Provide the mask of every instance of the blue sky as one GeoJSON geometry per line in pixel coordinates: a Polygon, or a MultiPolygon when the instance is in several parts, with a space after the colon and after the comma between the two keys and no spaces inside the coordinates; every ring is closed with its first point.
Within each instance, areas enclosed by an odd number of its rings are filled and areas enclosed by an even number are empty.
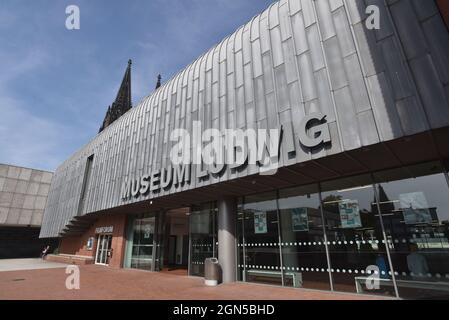
{"type": "Polygon", "coordinates": [[[67,158],[95,136],[102,121],[107,107],[114,99],[126,68],[128,59],[133,59],[132,82],[132,92],[134,106],[154,89],[157,74],[161,73],[166,80],[233,31],[269,6],[274,0],[132,0],[125,1],[109,0],[63,1],[59,0],[1,0],[0,8],[0,163],[5,163],[42,169],[53,170],[67,158]],[[65,7],[73,4],[79,6],[81,14],[81,30],[66,30],[65,25],[65,7]]]}

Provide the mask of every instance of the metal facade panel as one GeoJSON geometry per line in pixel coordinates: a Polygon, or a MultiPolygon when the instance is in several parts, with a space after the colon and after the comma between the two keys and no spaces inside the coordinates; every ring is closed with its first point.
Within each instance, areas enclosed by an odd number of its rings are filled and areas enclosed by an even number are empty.
{"type": "MultiPolygon", "coordinates": [[[[201,120],[203,128],[278,128],[279,124],[291,121],[297,154],[293,162],[282,158],[284,165],[315,159],[443,126],[449,125],[449,65],[448,60],[449,36],[442,20],[432,1],[408,0],[384,1],[378,0],[284,0],[274,4],[207,52],[124,115],[67,160],[57,170],[51,185],[41,233],[42,237],[56,236],[73,217],[77,215],[87,158],[94,153],[91,179],[85,193],[85,205],[80,215],[124,205],[120,195],[122,181],[165,167],[169,164],[169,152],[174,143],[169,141],[169,136],[174,128],[185,128],[191,133],[193,121],[201,120]],[[331,145],[318,152],[313,152],[300,147],[298,137],[301,120],[304,116],[319,111],[326,114],[332,141],[331,145]],[[365,26],[367,4],[377,4],[381,10],[382,30],[368,30],[365,26]]],[[[250,167],[237,174],[227,172],[220,178],[199,182],[194,179],[190,184],[125,202],[131,203],[257,173],[257,167],[250,167]]],[[[11,183],[0,179],[0,185],[11,187],[11,183]]],[[[4,209],[0,214],[0,220],[5,216],[4,209]]],[[[21,174],[12,170],[10,176],[21,174]]],[[[13,201],[4,196],[3,202],[13,201]]],[[[24,220],[30,212],[24,212],[24,220]]]]}

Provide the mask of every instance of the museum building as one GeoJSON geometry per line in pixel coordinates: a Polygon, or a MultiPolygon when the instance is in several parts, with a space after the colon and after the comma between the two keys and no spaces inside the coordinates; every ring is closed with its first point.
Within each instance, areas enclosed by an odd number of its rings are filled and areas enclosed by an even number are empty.
{"type": "Polygon", "coordinates": [[[58,246],[58,240],[56,237],[52,239],[39,239],[40,231],[43,218],[44,210],[53,174],[52,172],[0,163],[0,259],[35,258],[39,257],[45,247],[49,246],[49,252],[53,252],[58,246]]]}
{"type": "Polygon", "coordinates": [[[412,298],[449,297],[449,42],[447,1],[280,0],[200,57],[133,107],[131,103],[131,60],[115,101],[109,108],[99,134],[58,167],[52,180],[41,231],[40,238],[60,237],[59,255],[49,258],[81,263],[94,263],[116,268],[133,268],[203,277],[205,258],[218,257],[224,282],[242,281],[284,286],[412,298]],[[239,165],[198,162],[172,163],[173,149],[192,154],[204,149],[208,141],[180,144],[171,137],[176,128],[195,136],[208,129],[217,129],[220,134],[229,129],[244,131],[277,129],[278,134],[269,136],[269,143],[251,140],[249,135],[232,151],[243,160],[239,165]],[[367,7],[374,3],[380,11],[380,29],[372,28],[372,13],[367,7]],[[256,163],[250,163],[250,149],[255,144],[263,153],[256,163]],[[276,169],[266,171],[262,165],[265,155],[277,161],[276,169]]]}

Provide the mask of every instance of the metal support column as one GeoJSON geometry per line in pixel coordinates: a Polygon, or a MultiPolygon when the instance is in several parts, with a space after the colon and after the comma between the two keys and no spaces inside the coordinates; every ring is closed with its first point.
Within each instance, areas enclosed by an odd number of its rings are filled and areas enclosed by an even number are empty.
{"type": "Polygon", "coordinates": [[[222,277],[223,283],[236,282],[236,228],[237,206],[237,199],[233,197],[227,197],[218,200],[218,258],[222,271],[222,277]]]}

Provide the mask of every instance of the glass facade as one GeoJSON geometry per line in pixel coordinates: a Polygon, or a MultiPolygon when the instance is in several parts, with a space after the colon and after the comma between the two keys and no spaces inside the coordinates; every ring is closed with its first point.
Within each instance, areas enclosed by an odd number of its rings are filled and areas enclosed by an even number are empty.
{"type": "MultiPolygon", "coordinates": [[[[326,222],[327,246],[330,258],[331,276],[333,283],[333,288],[338,291],[356,292],[358,287],[357,281],[364,285],[369,275],[379,275],[379,279],[390,279],[389,273],[390,269],[388,256],[386,249],[379,215],[377,215],[375,194],[370,174],[321,184],[321,192],[323,213],[326,222]]],[[[365,293],[380,293],[395,296],[394,288],[384,288],[380,287],[369,291],[365,293]]]]}
{"type": "MultiPolygon", "coordinates": [[[[237,279],[241,281],[279,285],[290,287],[351,292],[408,298],[449,298],[449,192],[447,172],[439,162],[423,164],[275,191],[239,198],[237,214],[237,279]]],[[[162,261],[164,226],[164,213],[134,216],[129,218],[125,259],[125,267],[156,271],[160,269],[158,261],[162,261]]],[[[189,216],[189,276],[204,276],[204,260],[209,257],[218,257],[217,226],[217,203],[211,202],[192,207],[189,216]]]]}
{"type": "Polygon", "coordinates": [[[292,285],[295,287],[300,287],[326,290],[330,289],[325,246],[325,242],[322,216],[319,203],[318,186],[316,185],[288,189],[279,191],[279,201],[278,199],[280,218],[281,242],[284,277],[290,274],[296,274],[299,281],[295,283],[287,282],[284,285],[292,285]]]}
{"type": "Polygon", "coordinates": [[[142,269],[151,271],[154,267],[155,235],[155,229],[156,217],[149,215],[142,215],[140,216],[136,216],[129,218],[128,227],[126,248],[124,266],[128,268],[142,269]]]}
{"type": "MultiPolygon", "coordinates": [[[[168,228],[166,224],[167,221],[166,212],[156,212],[154,213],[142,214],[129,217],[127,224],[126,239],[126,246],[124,258],[124,267],[140,269],[150,271],[161,271],[164,267],[164,248],[168,247],[167,236],[168,228]]],[[[196,206],[192,207],[189,216],[189,236],[185,243],[185,252],[188,252],[188,263],[189,275],[198,276],[204,276],[204,262],[207,257],[217,257],[217,208],[215,202],[209,202],[196,206]]]]}
{"type": "Polygon", "coordinates": [[[238,243],[238,255],[242,261],[238,261],[239,273],[239,279],[250,282],[259,282],[273,284],[283,284],[283,279],[281,269],[281,260],[279,240],[279,232],[277,204],[276,192],[274,192],[253,196],[245,197],[243,204],[238,211],[238,219],[239,229],[244,235],[238,243]]]}
{"type": "Polygon", "coordinates": [[[237,223],[238,279],[242,281],[275,284],[286,286],[352,292],[409,298],[449,297],[449,193],[447,173],[439,163],[428,163],[420,165],[347,178],[240,198],[237,223]]]}
{"type": "Polygon", "coordinates": [[[189,267],[189,274],[195,276],[204,276],[204,263],[206,258],[213,257],[217,257],[217,209],[215,201],[214,202],[206,203],[193,207],[189,219],[189,233],[190,235],[189,240],[190,244],[189,267]]]}
{"type": "Polygon", "coordinates": [[[449,198],[447,181],[442,166],[438,163],[430,163],[421,165],[383,172],[374,175],[379,196],[379,208],[383,218],[385,229],[388,239],[397,287],[401,297],[418,298],[449,297],[449,198]]]}

